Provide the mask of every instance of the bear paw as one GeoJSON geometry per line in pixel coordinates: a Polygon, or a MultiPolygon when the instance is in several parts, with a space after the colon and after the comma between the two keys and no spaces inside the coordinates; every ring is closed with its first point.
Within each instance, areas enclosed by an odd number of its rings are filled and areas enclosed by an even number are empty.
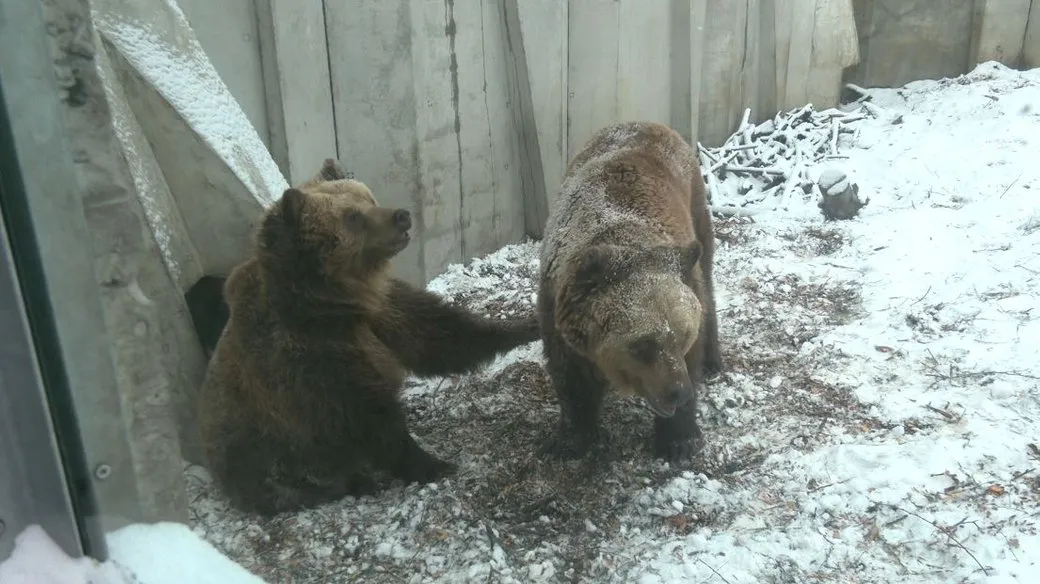
{"type": "Polygon", "coordinates": [[[457,470],[457,465],[437,458],[431,455],[428,455],[420,460],[414,460],[404,471],[401,478],[407,481],[422,484],[433,482],[450,475],[454,474],[457,470]]]}
{"type": "Polygon", "coordinates": [[[561,460],[572,460],[582,458],[587,454],[596,440],[596,436],[581,436],[569,433],[556,432],[544,442],[537,452],[539,457],[561,460]]]}
{"type": "Polygon", "coordinates": [[[678,463],[686,461],[692,458],[704,448],[705,441],[700,430],[697,428],[693,434],[684,438],[680,438],[659,434],[655,436],[654,449],[655,456],[671,463],[678,463]]]}

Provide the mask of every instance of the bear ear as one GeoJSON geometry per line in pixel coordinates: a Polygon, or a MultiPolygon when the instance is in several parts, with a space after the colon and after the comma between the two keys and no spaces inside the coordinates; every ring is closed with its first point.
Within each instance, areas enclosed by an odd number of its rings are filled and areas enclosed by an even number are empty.
{"type": "Polygon", "coordinates": [[[616,246],[608,245],[595,245],[586,249],[581,253],[574,272],[574,284],[584,289],[589,289],[610,283],[616,276],[620,257],[619,251],[616,246]]]}
{"type": "Polygon", "coordinates": [[[326,158],[315,178],[321,181],[329,181],[342,180],[347,178],[347,175],[340,162],[333,158],[326,158]]]}
{"type": "Polygon", "coordinates": [[[283,223],[287,226],[296,226],[300,221],[305,203],[305,194],[301,191],[295,188],[289,188],[283,194],[279,204],[279,214],[283,223]]]}
{"type": "Polygon", "coordinates": [[[301,191],[295,188],[288,188],[283,194],[281,198],[265,217],[259,231],[259,243],[269,251],[274,252],[284,247],[293,237],[299,226],[307,196],[301,191]]]}

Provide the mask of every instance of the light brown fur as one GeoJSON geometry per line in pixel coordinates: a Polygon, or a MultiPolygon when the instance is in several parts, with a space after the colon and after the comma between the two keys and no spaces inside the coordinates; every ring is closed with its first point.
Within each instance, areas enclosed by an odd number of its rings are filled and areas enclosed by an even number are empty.
{"type": "Polygon", "coordinates": [[[561,402],[560,428],[545,450],[563,456],[581,455],[594,440],[603,395],[609,386],[619,392],[643,396],[655,412],[657,454],[674,458],[688,455],[701,435],[694,418],[697,388],[704,372],[720,372],[722,365],[718,343],[712,276],[714,237],[705,188],[694,151],[674,130],[659,124],[623,123],[599,131],[571,163],[545,229],[538,308],[549,371],[561,402]]]}

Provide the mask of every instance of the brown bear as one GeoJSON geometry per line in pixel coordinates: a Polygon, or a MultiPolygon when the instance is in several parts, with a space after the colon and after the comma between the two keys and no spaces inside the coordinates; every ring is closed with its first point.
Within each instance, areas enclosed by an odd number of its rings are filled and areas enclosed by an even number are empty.
{"type": "Polygon", "coordinates": [[[599,420],[604,395],[611,386],[620,394],[641,396],[654,412],[654,454],[674,462],[692,456],[704,443],[696,418],[697,390],[704,376],[721,372],[723,365],[719,345],[712,276],[714,233],[702,175],[694,149],[673,129],[657,123],[630,122],[607,127],[597,132],[570,163],[546,224],[542,248],[537,304],[547,369],[560,403],[560,422],[553,436],[538,451],[543,455],[564,459],[584,456],[600,435],[599,420]]]}
{"type": "Polygon", "coordinates": [[[258,231],[254,255],[231,271],[223,290],[231,315],[218,341],[202,387],[199,408],[201,430],[207,464],[215,482],[237,509],[265,515],[315,506],[351,494],[373,493],[379,472],[411,482],[430,482],[454,471],[455,466],[428,453],[411,437],[399,395],[406,375],[441,376],[472,371],[499,354],[538,339],[537,317],[513,320],[486,319],[450,305],[432,293],[390,277],[390,260],[409,244],[410,215],[407,210],[380,207],[365,184],[347,179],[336,161],[328,159],[316,177],[288,191],[267,212],[258,231]]]}

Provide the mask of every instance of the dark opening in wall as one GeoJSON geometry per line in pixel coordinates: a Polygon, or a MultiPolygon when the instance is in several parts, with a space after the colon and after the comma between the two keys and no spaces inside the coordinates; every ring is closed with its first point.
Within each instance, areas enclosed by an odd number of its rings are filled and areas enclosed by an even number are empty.
{"type": "Polygon", "coordinates": [[[212,355],[218,340],[229,317],[229,309],[223,299],[222,290],[227,277],[217,276],[204,276],[193,285],[184,296],[186,300],[197,335],[207,359],[212,355]]]}

